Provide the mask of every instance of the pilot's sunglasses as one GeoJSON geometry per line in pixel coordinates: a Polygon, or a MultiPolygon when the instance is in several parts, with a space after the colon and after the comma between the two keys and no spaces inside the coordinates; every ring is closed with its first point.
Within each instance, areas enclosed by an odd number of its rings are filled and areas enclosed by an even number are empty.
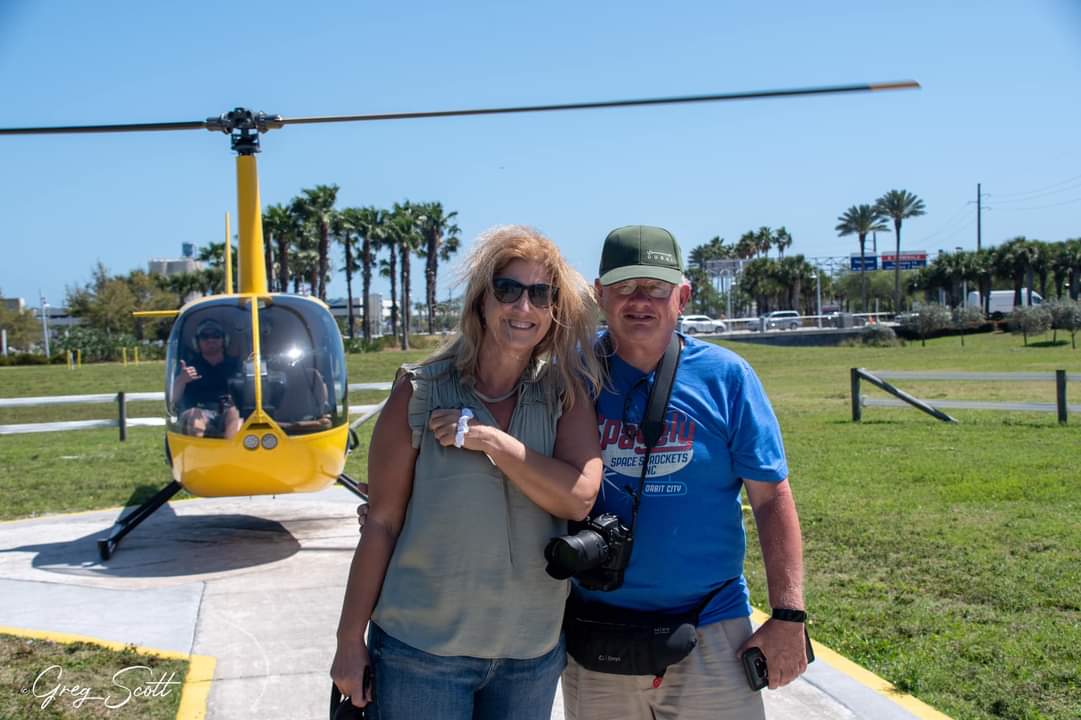
{"type": "Polygon", "coordinates": [[[528,291],[529,302],[537,308],[546,308],[552,303],[558,294],[558,289],[549,284],[540,283],[527,286],[511,278],[497,277],[492,282],[494,296],[500,303],[509,304],[518,301],[524,291],[528,291]]]}
{"type": "Polygon", "coordinates": [[[224,334],[211,332],[212,333],[203,333],[197,336],[200,339],[222,339],[224,334]]]}
{"type": "Polygon", "coordinates": [[[618,295],[628,297],[633,295],[639,287],[647,296],[656,299],[668,299],[676,285],[662,281],[643,282],[638,280],[629,280],[611,285],[610,288],[618,295]]]}

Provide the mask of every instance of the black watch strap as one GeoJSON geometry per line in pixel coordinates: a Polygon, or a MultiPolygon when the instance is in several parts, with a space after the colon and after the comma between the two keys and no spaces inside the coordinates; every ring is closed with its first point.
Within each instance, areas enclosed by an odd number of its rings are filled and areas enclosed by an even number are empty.
{"type": "Polygon", "coordinates": [[[790,622],[805,623],[807,615],[804,610],[800,610],[785,608],[773,608],[771,615],[772,619],[790,622]]]}

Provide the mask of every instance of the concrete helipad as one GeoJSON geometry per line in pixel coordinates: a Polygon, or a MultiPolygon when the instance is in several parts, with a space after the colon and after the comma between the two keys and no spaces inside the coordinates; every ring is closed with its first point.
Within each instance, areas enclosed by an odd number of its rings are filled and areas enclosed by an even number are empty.
{"type": "MultiPolygon", "coordinates": [[[[214,720],[256,716],[268,720],[321,720],[327,717],[328,671],[334,650],[336,627],[350,561],[357,541],[354,497],[335,487],[317,494],[270,497],[189,500],[168,504],[127,537],[109,562],[99,563],[95,541],[104,536],[117,515],[117,510],[48,517],[0,524],[0,626],[79,635],[217,659],[204,717],[214,720]]],[[[769,718],[829,719],[840,718],[912,719],[945,717],[917,700],[891,692],[883,682],[820,646],[818,659],[804,677],[784,689],[765,693],[769,718]]],[[[557,697],[553,717],[562,719],[561,697],[557,697]]]]}

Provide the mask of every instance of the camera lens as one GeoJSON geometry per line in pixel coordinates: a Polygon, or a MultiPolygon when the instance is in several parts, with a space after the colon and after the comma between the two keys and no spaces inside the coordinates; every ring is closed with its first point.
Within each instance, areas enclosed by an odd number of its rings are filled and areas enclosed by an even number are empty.
{"type": "Polygon", "coordinates": [[[608,556],[608,546],[601,535],[591,530],[583,530],[575,534],[552,539],[545,549],[545,558],[548,562],[546,570],[551,577],[558,579],[566,579],[582,571],[597,567],[604,563],[608,556]]]}

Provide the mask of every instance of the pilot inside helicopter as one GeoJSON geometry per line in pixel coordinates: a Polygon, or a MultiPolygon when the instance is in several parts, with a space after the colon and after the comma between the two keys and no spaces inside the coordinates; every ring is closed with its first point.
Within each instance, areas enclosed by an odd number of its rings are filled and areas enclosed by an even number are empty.
{"type": "Polygon", "coordinates": [[[171,397],[176,399],[182,433],[199,437],[215,437],[232,438],[241,428],[241,418],[229,388],[229,380],[241,374],[240,362],[225,353],[226,340],[223,326],[215,319],[205,319],[197,326],[195,337],[197,352],[190,365],[182,359],[173,382],[171,397]]]}

